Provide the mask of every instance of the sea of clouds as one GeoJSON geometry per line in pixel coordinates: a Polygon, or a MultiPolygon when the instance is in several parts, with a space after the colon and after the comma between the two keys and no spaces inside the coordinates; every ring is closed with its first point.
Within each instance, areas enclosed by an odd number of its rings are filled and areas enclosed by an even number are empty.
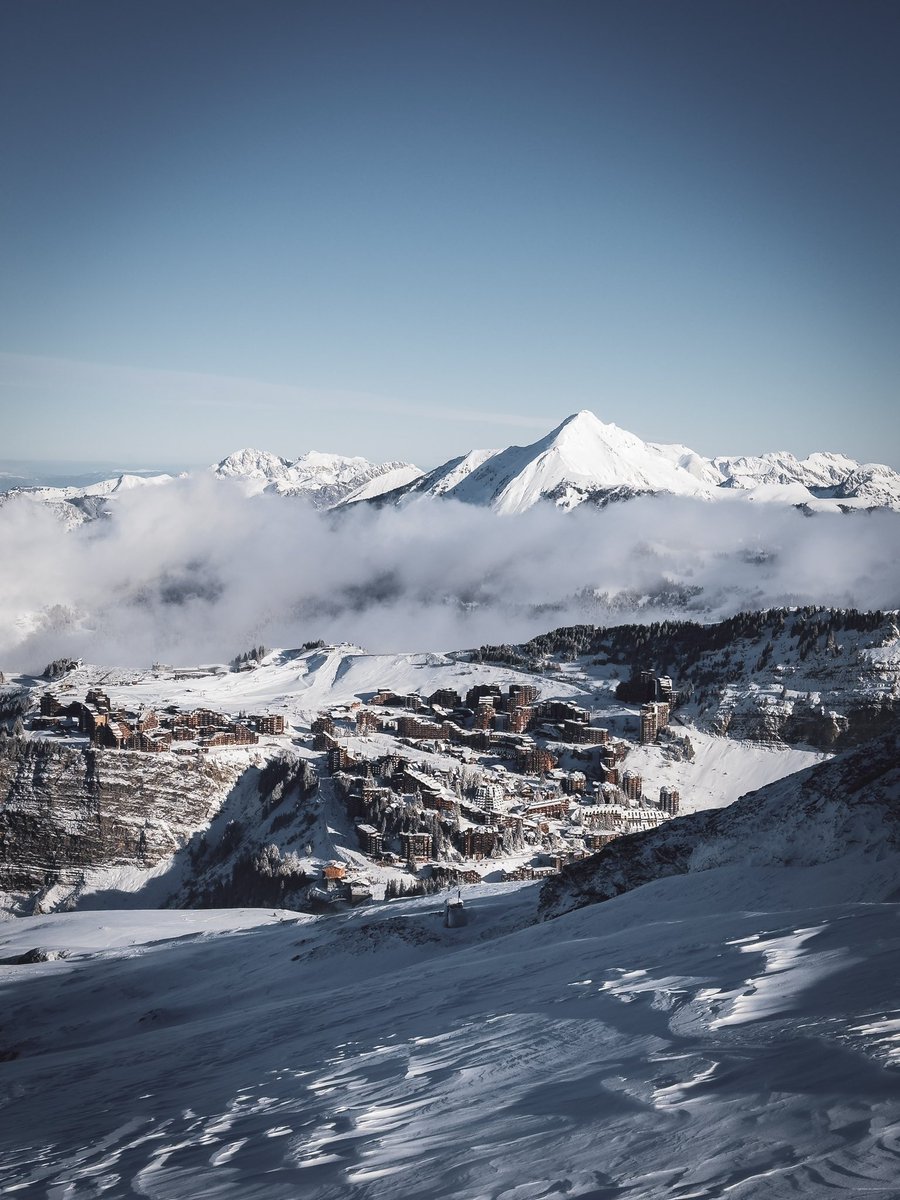
{"type": "Polygon", "coordinates": [[[804,515],[794,508],[735,499],[715,503],[660,496],[567,513],[542,505],[514,518],[450,501],[420,500],[401,508],[360,506],[333,513],[318,513],[301,499],[246,495],[238,484],[203,475],[178,479],[165,486],[137,489],[110,502],[110,516],[68,531],[49,507],[20,496],[0,506],[0,669],[34,672],[56,657],[70,656],[110,665],[143,666],[159,659],[179,665],[226,660],[252,645],[292,647],[309,640],[350,641],[373,651],[469,648],[486,642],[513,642],[568,623],[604,624],[675,616],[709,620],[744,609],[807,604],[889,609],[900,608],[900,515],[890,512],[804,515]]]}

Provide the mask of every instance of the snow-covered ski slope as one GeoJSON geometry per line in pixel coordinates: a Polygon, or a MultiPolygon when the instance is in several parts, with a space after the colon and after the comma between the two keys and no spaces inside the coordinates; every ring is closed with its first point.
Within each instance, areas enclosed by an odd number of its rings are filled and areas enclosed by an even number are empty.
{"type": "MultiPolygon", "coordinates": [[[[275,650],[268,654],[259,668],[238,672],[228,671],[221,665],[193,671],[164,668],[152,670],[123,670],[87,664],[68,674],[65,681],[75,690],[99,682],[115,702],[154,705],[169,703],[184,705],[206,703],[228,713],[253,710],[254,706],[285,710],[300,723],[321,708],[368,699],[381,689],[427,695],[441,687],[468,687],[487,682],[507,683],[533,678],[500,665],[471,663],[441,653],[371,654],[354,645],[342,644],[306,650],[275,650]]],[[[552,685],[561,698],[583,695],[583,683],[561,680],[552,685]]]]}
{"type": "Polygon", "coordinates": [[[897,1196],[900,1176],[900,1060],[898,860],[894,850],[857,845],[841,859],[802,867],[726,867],[657,881],[607,902],[534,925],[535,885],[464,890],[470,924],[447,931],[435,898],[401,902],[326,919],[279,912],[105,913],[28,918],[0,926],[0,957],[8,959],[36,948],[69,958],[0,967],[4,1061],[0,1070],[0,1185],[6,1194],[40,1197],[137,1196],[169,1200],[418,1200],[531,1200],[580,1196],[601,1200],[897,1196]]]}

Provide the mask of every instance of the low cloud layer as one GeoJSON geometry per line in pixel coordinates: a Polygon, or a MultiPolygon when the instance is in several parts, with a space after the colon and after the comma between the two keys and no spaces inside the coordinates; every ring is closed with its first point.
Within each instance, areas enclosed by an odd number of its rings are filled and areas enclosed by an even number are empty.
{"type": "Polygon", "coordinates": [[[116,501],[110,517],[67,532],[50,510],[22,499],[0,507],[0,668],[34,672],[63,654],[114,665],[146,665],[158,659],[177,664],[227,660],[250,645],[294,646],[308,640],[353,641],[373,651],[463,648],[486,642],[517,641],[562,624],[687,616],[709,619],[744,609],[796,603],[879,609],[900,607],[900,516],[889,512],[805,517],[794,509],[749,503],[743,498],[714,504],[668,497],[645,498],[607,508],[562,513],[547,506],[510,519],[451,502],[420,502],[401,510],[359,507],[339,514],[317,514],[300,501],[265,495],[248,500],[237,486],[204,475],[134,492],[116,501]]]}

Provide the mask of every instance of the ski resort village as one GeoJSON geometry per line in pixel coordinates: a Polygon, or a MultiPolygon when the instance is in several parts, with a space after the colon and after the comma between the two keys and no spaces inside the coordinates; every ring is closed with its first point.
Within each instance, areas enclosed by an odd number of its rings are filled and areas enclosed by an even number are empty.
{"type": "Polygon", "coordinates": [[[108,670],[72,661],[51,664],[45,679],[12,675],[2,687],[0,845],[6,910],[18,913],[84,905],[96,892],[161,904],[263,903],[317,911],[470,885],[539,879],[594,854],[616,839],[658,827],[680,813],[721,807],[752,790],[824,759],[862,727],[877,732],[897,704],[896,631],[888,617],[808,611],[787,620],[783,612],[735,619],[723,626],[660,625],[630,657],[617,650],[632,634],[576,626],[522,647],[489,647],[451,654],[372,655],[347,644],[243,655],[229,666],[108,670]],[[726,687],[707,685],[713,676],[732,680],[726,687]]]}
{"type": "MultiPolygon", "coordinates": [[[[346,848],[360,853],[322,861],[306,855],[305,867],[312,880],[306,898],[311,905],[350,903],[456,884],[538,878],[599,849],[616,836],[654,827],[680,810],[679,789],[664,784],[648,794],[640,771],[628,767],[629,752],[637,745],[653,747],[660,757],[690,761],[694,756],[690,739],[669,727],[677,699],[672,680],[646,671],[615,689],[624,703],[616,718],[621,737],[599,722],[598,711],[554,694],[553,684],[478,682],[463,690],[446,685],[426,694],[383,687],[310,713],[273,711],[225,713],[203,704],[189,709],[173,701],[190,678],[193,691],[226,686],[230,677],[223,667],[177,673],[155,666],[152,685],[136,676],[127,681],[77,664],[64,679],[40,692],[37,712],[27,714],[22,730],[37,751],[40,741],[93,753],[121,752],[139,770],[139,754],[194,756],[253,746],[256,756],[296,752],[312,765],[307,793],[329,792],[354,832],[346,848]],[[132,696],[155,685],[160,701],[134,706],[132,696]],[[103,679],[81,690],[79,682],[94,673],[103,679]]],[[[345,670],[363,656],[350,647],[323,647],[300,662],[316,671],[338,659],[345,670]]],[[[242,683],[250,670],[264,680],[272,663],[241,665],[242,683]]],[[[291,655],[275,655],[275,661],[291,661],[291,655]]]]}

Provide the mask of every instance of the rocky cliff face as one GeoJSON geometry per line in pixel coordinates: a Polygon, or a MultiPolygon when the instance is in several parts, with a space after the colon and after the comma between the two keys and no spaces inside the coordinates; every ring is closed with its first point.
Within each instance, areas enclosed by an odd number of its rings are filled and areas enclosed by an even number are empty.
{"type": "MultiPolygon", "coordinates": [[[[677,818],[655,830],[618,839],[595,856],[567,866],[541,889],[541,911],[545,918],[605,900],[667,876],[697,872],[728,865],[803,867],[861,853],[873,869],[884,855],[900,851],[900,732],[896,731],[827,762],[750,793],[728,808],[677,818]]],[[[897,878],[890,874],[890,890],[895,893],[897,878]]]]}
{"type": "Polygon", "coordinates": [[[59,747],[47,741],[28,741],[12,738],[0,749],[0,891],[31,894],[86,867],[127,865],[150,868],[185,844],[194,832],[206,825],[247,766],[215,759],[173,760],[173,756],[59,747]]]}
{"type": "MultiPolygon", "coordinates": [[[[48,741],[5,738],[0,741],[0,890],[8,910],[16,913],[75,905],[86,872],[112,868],[129,868],[146,872],[182,853],[184,869],[172,883],[183,888],[197,873],[197,845],[216,818],[233,807],[246,814],[242,830],[243,852],[252,857],[263,844],[263,822],[287,797],[286,782],[303,796],[315,788],[315,774],[307,766],[283,755],[264,765],[259,755],[186,757],[64,747],[48,741]]],[[[253,902],[250,884],[246,897],[238,893],[234,903],[253,902]]],[[[174,902],[191,903],[190,893],[174,902]]]]}
{"type": "Polygon", "coordinates": [[[875,696],[857,703],[848,703],[848,697],[834,691],[822,698],[824,702],[803,698],[778,701],[766,696],[750,693],[730,703],[725,699],[708,725],[711,731],[724,736],[768,744],[802,745],[825,751],[840,750],[863,743],[890,731],[900,721],[900,699],[875,696]]]}

